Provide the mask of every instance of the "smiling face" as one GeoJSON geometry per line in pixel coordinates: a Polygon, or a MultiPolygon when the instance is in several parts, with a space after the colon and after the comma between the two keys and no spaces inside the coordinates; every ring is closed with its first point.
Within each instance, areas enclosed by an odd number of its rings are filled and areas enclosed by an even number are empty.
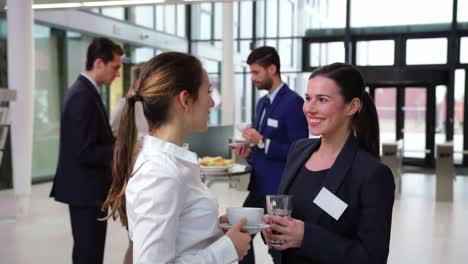
{"type": "Polygon", "coordinates": [[[202,83],[198,91],[198,96],[196,100],[192,100],[191,110],[190,118],[189,119],[191,123],[191,127],[193,131],[201,132],[207,130],[208,126],[208,121],[210,110],[214,105],[214,102],[210,96],[211,92],[211,85],[209,81],[208,76],[204,69],[202,72],[202,83]]]}
{"type": "Polygon", "coordinates": [[[307,90],[303,107],[303,110],[308,122],[310,133],[315,136],[330,136],[338,133],[349,134],[351,131],[352,118],[359,108],[360,101],[356,98],[348,103],[345,102],[343,97],[340,92],[340,87],[331,79],[321,76],[316,76],[308,81],[307,90]]]}

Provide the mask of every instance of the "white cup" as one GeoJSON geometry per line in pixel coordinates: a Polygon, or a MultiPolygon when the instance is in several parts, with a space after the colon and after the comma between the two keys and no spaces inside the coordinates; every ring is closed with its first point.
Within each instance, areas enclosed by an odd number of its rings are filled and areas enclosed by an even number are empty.
{"type": "Polygon", "coordinates": [[[244,226],[249,227],[259,226],[262,222],[263,217],[264,213],[264,209],[262,208],[244,207],[234,207],[230,208],[227,208],[226,212],[229,223],[229,224],[234,225],[238,222],[243,218],[247,218],[247,222],[244,226]]]}

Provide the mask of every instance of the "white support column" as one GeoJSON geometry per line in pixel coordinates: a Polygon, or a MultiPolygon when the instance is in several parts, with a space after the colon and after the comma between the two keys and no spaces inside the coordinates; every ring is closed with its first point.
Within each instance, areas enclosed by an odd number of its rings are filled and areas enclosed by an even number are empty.
{"type": "Polygon", "coordinates": [[[16,214],[18,218],[27,215],[29,207],[29,200],[31,189],[32,163],[33,121],[33,115],[34,103],[33,99],[34,71],[34,50],[33,27],[34,23],[32,6],[33,0],[7,0],[7,30],[8,62],[8,84],[9,88],[17,92],[17,98],[15,102],[11,103],[11,134],[13,173],[13,183],[16,200],[16,214]]]}
{"type": "Polygon", "coordinates": [[[233,59],[234,55],[233,44],[233,2],[223,2],[223,22],[222,29],[223,27],[222,40],[223,47],[222,58],[222,73],[221,77],[222,91],[221,90],[222,106],[221,104],[222,109],[221,124],[224,125],[233,125],[234,121],[235,82],[234,75],[234,63],[233,59]]]}

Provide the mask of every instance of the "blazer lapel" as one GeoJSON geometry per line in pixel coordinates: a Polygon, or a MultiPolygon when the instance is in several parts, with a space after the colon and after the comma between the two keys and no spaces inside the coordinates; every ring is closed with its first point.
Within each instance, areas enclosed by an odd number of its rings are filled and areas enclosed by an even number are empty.
{"type": "Polygon", "coordinates": [[[284,171],[283,175],[283,179],[279,188],[279,193],[282,194],[286,193],[289,189],[291,184],[294,180],[298,173],[301,168],[312,154],[314,152],[319,148],[321,140],[315,140],[301,152],[297,156],[297,158],[291,160],[289,165],[287,166],[287,170],[284,171]]]}
{"type": "MultiPolygon", "coordinates": [[[[358,143],[353,134],[351,134],[348,138],[343,148],[340,152],[337,158],[327,174],[324,181],[323,186],[331,192],[335,194],[338,189],[342,183],[344,179],[354,160],[356,153],[358,149],[358,143]]],[[[309,218],[312,223],[316,223],[319,219],[320,216],[324,210],[316,208],[319,210],[314,210],[309,218]]]]}
{"type": "Polygon", "coordinates": [[[281,87],[278,93],[275,97],[273,102],[269,108],[268,111],[268,113],[273,113],[273,112],[277,106],[278,105],[279,105],[281,101],[281,97],[282,97],[288,92],[289,88],[287,85],[287,84],[284,83],[281,87]]]}
{"type": "Polygon", "coordinates": [[[102,99],[95,86],[85,77],[81,75],[77,78],[79,79],[85,84],[84,86],[93,94],[95,102],[98,104],[98,107],[101,115],[106,122],[108,130],[111,136],[112,134],[113,136],[112,131],[110,126],[105,108],[103,104],[102,99]]]}

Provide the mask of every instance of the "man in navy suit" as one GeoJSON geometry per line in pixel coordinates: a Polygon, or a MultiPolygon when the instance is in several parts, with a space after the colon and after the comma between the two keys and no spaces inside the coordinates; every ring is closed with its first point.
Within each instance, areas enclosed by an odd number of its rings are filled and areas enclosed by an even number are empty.
{"type": "Polygon", "coordinates": [[[110,85],[115,78],[120,76],[121,58],[123,54],[122,48],[107,38],[95,38],[87,49],[86,69],[71,86],[65,95],[61,119],[61,125],[59,159],[51,194],[57,201],[68,204],[69,208],[73,241],[73,263],[99,264],[103,262],[107,222],[98,219],[106,216],[106,212],[102,212],[100,208],[108,193],[112,180],[111,164],[113,153],[114,138],[109,123],[107,115],[98,90],[101,85],[110,85]]]}
{"type": "MultiPolygon", "coordinates": [[[[252,167],[251,179],[248,187],[249,193],[244,203],[243,207],[266,207],[266,194],[277,194],[290,146],[296,140],[308,137],[308,125],[302,110],[303,100],[299,95],[288,87],[281,79],[279,55],[273,47],[264,46],[253,50],[246,61],[250,65],[251,79],[258,90],[265,90],[269,93],[263,97],[257,102],[254,127],[243,129],[243,135],[252,147],[244,146],[235,148],[236,155],[246,157],[252,167]]],[[[256,263],[252,246],[250,252],[241,263],[256,263]]],[[[276,251],[269,251],[275,263],[280,263],[280,253],[276,251]]]]}

